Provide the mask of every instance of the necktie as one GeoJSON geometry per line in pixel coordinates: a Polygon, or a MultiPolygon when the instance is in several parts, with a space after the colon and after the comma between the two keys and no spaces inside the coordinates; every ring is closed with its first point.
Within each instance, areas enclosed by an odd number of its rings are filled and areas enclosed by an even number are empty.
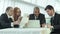
{"type": "Polygon", "coordinates": [[[39,17],[35,16],[35,20],[38,20],[38,18],[39,17]]]}
{"type": "Polygon", "coordinates": [[[54,25],[54,17],[52,17],[50,21],[52,26],[54,25]]]}

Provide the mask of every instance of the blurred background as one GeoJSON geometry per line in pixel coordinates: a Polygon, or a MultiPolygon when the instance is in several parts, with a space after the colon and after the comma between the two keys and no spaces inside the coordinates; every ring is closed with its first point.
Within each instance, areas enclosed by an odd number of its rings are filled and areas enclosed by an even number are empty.
{"type": "Polygon", "coordinates": [[[5,12],[6,7],[11,6],[14,8],[15,7],[19,7],[21,9],[22,15],[21,13],[22,17],[26,12],[29,16],[29,14],[33,13],[33,10],[35,6],[38,6],[40,8],[40,12],[44,14],[45,14],[47,24],[48,22],[49,24],[50,19],[48,18],[50,18],[47,14],[44,9],[47,5],[52,5],[57,13],[60,13],[60,0],[0,0],[0,15],[5,12]]]}

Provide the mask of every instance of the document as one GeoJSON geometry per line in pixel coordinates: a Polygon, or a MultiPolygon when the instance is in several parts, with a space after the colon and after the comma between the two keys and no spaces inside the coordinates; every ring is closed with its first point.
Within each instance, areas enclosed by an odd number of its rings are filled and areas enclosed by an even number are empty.
{"type": "Polygon", "coordinates": [[[27,24],[29,19],[27,18],[29,17],[23,17],[21,22],[20,23],[20,28],[22,28],[26,25],[24,24],[27,24]]]}

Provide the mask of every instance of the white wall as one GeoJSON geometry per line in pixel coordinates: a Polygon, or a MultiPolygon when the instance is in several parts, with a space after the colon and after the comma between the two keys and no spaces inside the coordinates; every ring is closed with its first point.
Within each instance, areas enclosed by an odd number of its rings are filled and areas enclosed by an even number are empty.
{"type": "Polygon", "coordinates": [[[45,16],[46,18],[50,18],[49,17],[45,11],[43,7],[36,5],[33,4],[20,1],[10,0],[0,0],[0,15],[5,12],[5,9],[9,6],[15,7],[19,7],[21,9],[22,15],[22,16],[26,13],[30,14],[33,13],[33,10],[35,6],[38,6],[40,8],[40,12],[46,15],[45,16]]]}
{"type": "Polygon", "coordinates": [[[0,15],[3,13],[5,13],[5,9],[9,6],[15,7],[14,6],[14,2],[13,2],[10,0],[0,0],[0,15]]]}
{"type": "MultiPolygon", "coordinates": [[[[19,7],[21,9],[22,13],[22,16],[25,12],[26,13],[30,14],[33,13],[34,7],[36,7],[36,5],[33,5],[29,3],[21,2],[15,2],[15,7],[19,7]]],[[[46,15],[47,18],[48,16],[44,10],[43,8],[39,7],[40,8],[40,12],[46,15]]]]}
{"type": "MultiPolygon", "coordinates": [[[[30,14],[33,13],[33,10],[35,6],[36,6],[38,5],[34,5],[29,3],[17,1],[12,0],[14,1],[10,0],[2,0],[4,1],[0,0],[0,15],[5,12],[5,9],[9,6],[15,7],[19,7],[21,9],[22,13],[22,16],[25,12],[26,13],[30,14]]],[[[48,17],[48,16],[44,10],[44,9],[40,7],[40,12],[47,15],[45,16],[48,17]]]]}

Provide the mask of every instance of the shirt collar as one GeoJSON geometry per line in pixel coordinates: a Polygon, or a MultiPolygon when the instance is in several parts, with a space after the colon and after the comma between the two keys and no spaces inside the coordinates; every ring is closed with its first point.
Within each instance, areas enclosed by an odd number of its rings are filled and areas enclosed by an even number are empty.
{"type": "Polygon", "coordinates": [[[50,17],[54,17],[55,16],[55,12],[54,14],[50,17]]]}
{"type": "Polygon", "coordinates": [[[54,18],[55,14],[55,12],[53,15],[54,18]]]}

